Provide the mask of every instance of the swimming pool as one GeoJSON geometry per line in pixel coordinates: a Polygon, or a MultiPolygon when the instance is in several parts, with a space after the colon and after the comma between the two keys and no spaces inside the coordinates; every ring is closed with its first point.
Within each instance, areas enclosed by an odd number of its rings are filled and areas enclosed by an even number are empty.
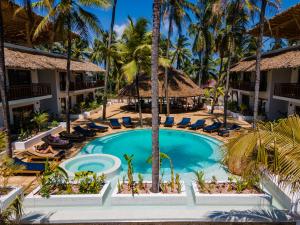
{"type": "MultiPolygon", "coordinates": [[[[191,132],[167,129],[160,129],[160,151],[167,154],[172,159],[175,171],[178,173],[188,173],[197,170],[203,170],[208,175],[210,174],[215,175],[220,173],[224,174],[224,168],[220,165],[219,161],[221,157],[221,148],[222,142],[207,136],[191,132]]],[[[126,161],[123,154],[134,155],[133,161],[134,171],[136,173],[148,174],[151,173],[151,165],[146,162],[151,155],[151,129],[138,129],[134,130],[126,131],[105,136],[94,140],[89,143],[81,150],[80,154],[99,154],[97,153],[110,154],[116,156],[121,159],[122,169],[126,171],[127,165],[126,161]]],[[[169,162],[164,160],[161,167],[165,174],[169,174],[169,162]]]]}

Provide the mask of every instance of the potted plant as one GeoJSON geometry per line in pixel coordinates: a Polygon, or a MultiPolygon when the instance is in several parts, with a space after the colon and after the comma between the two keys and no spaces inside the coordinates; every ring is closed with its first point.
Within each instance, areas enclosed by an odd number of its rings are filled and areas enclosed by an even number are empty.
{"type": "Polygon", "coordinates": [[[180,178],[179,173],[174,176],[173,165],[171,159],[166,155],[164,155],[164,159],[169,159],[171,170],[171,177],[170,181],[163,180],[163,174],[160,183],[160,193],[151,193],[151,181],[144,180],[144,178],[141,173],[137,175],[137,181],[134,180],[134,171],[132,163],[133,159],[133,155],[129,156],[125,153],[124,157],[127,162],[127,176],[123,177],[122,181],[118,180],[117,186],[115,188],[111,197],[111,204],[116,205],[148,205],[165,204],[163,205],[185,204],[187,199],[187,195],[185,189],[184,182],[180,178]]]}
{"type": "Polygon", "coordinates": [[[70,179],[67,173],[63,169],[56,165],[52,164],[50,165],[47,163],[45,172],[39,177],[40,186],[38,187],[27,196],[24,201],[24,205],[32,207],[36,206],[96,206],[103,205],[104,197],[109,188],[110,183],[106,181],[104,175],[98,176],[95,173],[86,171],[80,172],[75,173],[75,177],[70,179]]]}
{"type": "Polygon", "coordinates": [[[249,179],[244,179],[237,177],[229,177],[227,181],[218,181],[214,175],[210,181],[205,180],[203,171],[195,171],[195,180],[192,184],[192,186],[196,204],[207,205],[219,205],[223,204],[228,206],[232,205],[263,206],[267,206],[271,204],[271,196],[265,193],[261,188],[258,181],[257,177],[249,179]]]}

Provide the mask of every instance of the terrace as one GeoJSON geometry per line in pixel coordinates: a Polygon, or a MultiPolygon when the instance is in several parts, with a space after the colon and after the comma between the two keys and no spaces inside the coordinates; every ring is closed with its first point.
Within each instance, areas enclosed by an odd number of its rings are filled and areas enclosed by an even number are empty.
{"type": "Polygon", "coordinates": [[[10,86],[8,92],[8,100],[10,101],[23,99],[39,97],[51,95],[51,88],[50,84],[46,84],[38,83],[40,84],[21,85],[14,86],[10,86]]]}
{"type": "Polygon", "coordinates": [[[292,99],[300,99],[300,84],[296,83],[276,83],[274,89],[274,97],[279,96],[277,97],[282,97],[292,99]]]}

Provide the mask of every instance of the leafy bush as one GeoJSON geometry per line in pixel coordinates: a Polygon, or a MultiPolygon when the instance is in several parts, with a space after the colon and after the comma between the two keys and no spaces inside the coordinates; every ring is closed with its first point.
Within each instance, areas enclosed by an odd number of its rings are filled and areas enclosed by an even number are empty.
{"type": "Polygon", "coordinates": [[[74,180],[77,181],[78,181],[79,189],[79,193],[84,194],[95,194],[99,193],[105,183],[105,176],[103,173],[101,176],[97,176],[97,174],[89,171],[81,171],[83,172],[79,172],[75,173],[75,177],[74,180]]]}
{"type": "Polygon", "coordinates": [[[34,114],[32,121],[33,122],[37,125],[38,129],[38,131],[40,131],[47,126],[49,119],[49,114],[45,112],[38,112],[34,114]]]}
{"type": "Polygon", "coordinates": [[[238,102],[234,101],[230,101],[229,103],[228,101],[228,110],[232,111],[233,112],[237,112],[239,109],[238,102]]]}

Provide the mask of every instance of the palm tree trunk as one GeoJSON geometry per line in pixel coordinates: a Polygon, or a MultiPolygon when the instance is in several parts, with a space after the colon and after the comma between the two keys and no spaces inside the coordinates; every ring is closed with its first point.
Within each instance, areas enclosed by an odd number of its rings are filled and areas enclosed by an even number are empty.
{"type": "Polygon", "coordinates": [[[266,8],[267,4],[267,0],[262,0],[261,8],[260,13],[259,33],[258,40],[257,40],[256,67],[256,75],[254,101],[254,108],[253,113],[254,111],[253,120],[253,126],[254,128],[256,123],[258,112],[258,107],[260,79],[260,68],[261,60],[262,48],[262,44],[264,29],[264,21],[266,8]]]}
{"type": "Polygon", "coordinates": [[[219,77],[217,83],[214,88],[213,103],[212,101],[211,114],[215,113],[214,112],[215,105],[216,103],[218,98],[216,97],[218,97],[217,94],[217,90],[220,84],[220,80],[222,75],[223,59],[223,57],[221,57],[220,67],[219,72],[219,77]]]}
{"type": "Polygon", "coordinates": [[[136,88],[137,94],[138,106],[139,114],[140,126],[143,127],[143,122],[142,113],[142,109],[140,96],[139,87],[139,76],[138,78],[139,72],[136,77],[136,88]]]}
{"type": "Polygon", "coordinates": [[[111,22],[110,26],[110,30],[108,44],[108,53],[106,61],[106,67],[104,85],[104,91],[103,102],[103,106],[102,119],[105,120],[106,118],[106,114],[107,98],[108,80],[110,68],[110,51],[112,39],[113,31],[115,20],[115,14],[116,10],[117,0],[114,0],[112,12],[111,22]]]}
{"type": "Polygon", "coordinates": [[[154,0],[153,5],[153,20],[152,41],[151,64],[151,70],[152,102],[152,184],[151,191],[155,193],[159,193],[159,178],[160,164],[159,143],[159,127],[158,120],[159,122],[158,97],[158,61],[159,53],[158,49],[159,47],[160,25],[160,8],[161,0],[154,0]]]}
{"type": "Polygon", "coordinates": [[[8,97],[7,93],[8,93],[6,82],[7,84],[6,75],[5,63],[4,48],[4,35],[3,22],[2,7],[1,2],[3,1],[0,1],[0,90],[2,103],[3,111],[3,120],[4,126],[6,130],[7,145],[6,150],[7,155],[11,158],[13,155],[13,151],[11,143],[11,138],[10,119],[10,113],[9,108],[8,97]]]}
{"type": "Polygon", "coordinates": [[[224,120],[223,118],[224,124],[225,129],[227,126],[227,115],[228,101],[229,85],[230,70],[231,64],[231,56],[232,58],[231,49],[231,42],[230,37],[229,40],[229,48],[228,46],[229,52],[227,65],[226,74],[226,82],[225,86],[224,101],[224,120]]]}
{"type": "MultiPolygon", "coordinates": [[[[168,68],[165,68],[164,85],[165,92],[166,104],[166,115],[169,116],[170,112],[170,108],[168,92],[168,68]]],[[[166,58],[169,59],[169,52],[171,37],[172,26],[173,20],[172,22],[173,18],[172,16],[169,20],[168,34],[166,50],[166,58]]],[[[172,14],[171,12],[170,14],[172,14]]]]}
{"type": "Polygon", "coordinates": [[[202,54],[200,51],[198,54],[199,61],[200,59],[200,69],[198,73],[198,86],[200,87],[201,86],[202,74],[203,62],[202,58],[202,54]]]}
{"type": "Polygon", "coordinates": [[[66,129],[69,134],[70,132],[70,94],[69,90],[71,73],[71,46],[72,42],[71,37],[71,19],[69,15],[68,20],[68,25],[67,48],[67,65],[66,84],[66,129]]]}

